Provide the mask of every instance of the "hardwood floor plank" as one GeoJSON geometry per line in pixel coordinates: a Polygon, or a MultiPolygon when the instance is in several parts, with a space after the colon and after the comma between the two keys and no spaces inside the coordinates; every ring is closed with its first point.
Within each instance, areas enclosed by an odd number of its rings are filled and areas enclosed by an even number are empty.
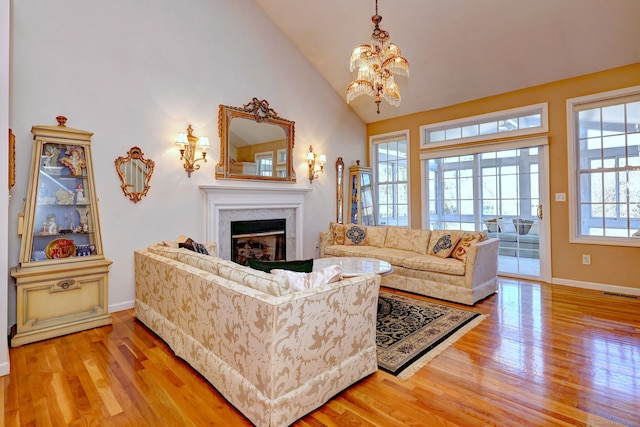
{"type": "MultiPolygon", "coordinates": [[[[501,278],[498,293],[469,308],[489,317],[404,382],[379,370],[336,396],[326,404],[294,423],[295,427],[347,426],[372,427],[405,426],[640,426],[640,299],[607,296],[597,291],[501,278]]],[[[10,349],[11,374],[1,379],[5,426],[148,426],[164,425],[187,426],[218,425],[251,426],[250,422],[223,398],[207,381],[173,353],[163,341],[135,319],[132,309],[112,314],[112,325],[10,349]]]]}

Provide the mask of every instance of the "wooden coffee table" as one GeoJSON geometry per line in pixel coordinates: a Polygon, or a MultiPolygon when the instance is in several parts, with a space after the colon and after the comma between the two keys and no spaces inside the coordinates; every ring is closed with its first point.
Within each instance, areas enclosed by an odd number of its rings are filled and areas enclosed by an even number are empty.
{"type": "Polygon", "coordinates": [[[362,257],[330,257],[324,258],[314,259],[313,266],[313,270],[321,269],[333,265],[340,267],[344,277],[353,277],[365,274],[374,273],[383,276],[391,273],[393,269],[390,263],[377,259],[362,257]]]}

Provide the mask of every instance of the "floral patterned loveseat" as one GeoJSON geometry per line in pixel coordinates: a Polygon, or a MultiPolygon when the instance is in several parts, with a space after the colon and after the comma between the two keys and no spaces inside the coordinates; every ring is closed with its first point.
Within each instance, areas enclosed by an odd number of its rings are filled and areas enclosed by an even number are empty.
{"type": "Polygon", "coordinates": [[[285,426],[322,405],[340,391],[377,370],[376,347],[376,320],[380,278],[373,274],[343,280],[305,291],[291,292],[287,278],[251,269],[220,258],[191,251],[152,244],[148,249],[135,251],[135,316],[164,340],[175,353],[200,373],[233,405],[257,426],[285,426]]]}
{"type": "Polygon", "coordinates": [[[320,232],[320,257],[347,256],[369,257],[389,262],[393,268],[393,273],[382,277],[382,286],[403,290],[436,298],[470,305],[494,293],[497,289],[498,249],[500,241],[495,238],[488,238],[485,232],[471,232],[451,230],[429,230],[390,226],[366,226],[350,224],[346,225],[331,223],[329,230],[320,232]]]}

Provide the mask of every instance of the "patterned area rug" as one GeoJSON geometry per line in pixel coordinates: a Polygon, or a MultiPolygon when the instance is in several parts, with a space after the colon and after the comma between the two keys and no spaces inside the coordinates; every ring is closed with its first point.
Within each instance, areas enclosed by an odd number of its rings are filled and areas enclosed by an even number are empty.
{"type": "Polygon", "coordinates": [[[407,379],[423,366],[483,320],[486,316],[476,312],[381,291],[378,303],[377,328],[377,359],[379,368],[394,375],[403,380],[407,379]]]}

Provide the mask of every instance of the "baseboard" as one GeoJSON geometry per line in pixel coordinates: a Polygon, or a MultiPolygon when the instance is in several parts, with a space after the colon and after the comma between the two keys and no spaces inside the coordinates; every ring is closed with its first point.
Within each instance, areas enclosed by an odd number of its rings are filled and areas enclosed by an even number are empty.
{"type": "Polygon", "coordinates": [[[110,304],[108,308],[110,313],[115,312],[121,311],[129,309],[134,308],[134,300],[129,301],[116,304],[111,305],[110,304]]]}
{"type": "MultiPolygon", "coordinates": [[[[10,372],[10,366],[9,362],[2,362],[4,363],[0,363],[0,376],[4,376],[9,374],[10,372]]],[[[7,351],[7,353],[7,360],[9,360],[8,358],[9,356],[7,351]]]]}
{"type": "Polygon", "coordinates": [[[553,278],[551,282],[553,284],[568,286],[587,289],[597,290],[610,293],[616,294],[627,295],[640,296],[640,288],[635,288],[597,283],[578,281],[571,280],[565,279],[553,278]]]}

